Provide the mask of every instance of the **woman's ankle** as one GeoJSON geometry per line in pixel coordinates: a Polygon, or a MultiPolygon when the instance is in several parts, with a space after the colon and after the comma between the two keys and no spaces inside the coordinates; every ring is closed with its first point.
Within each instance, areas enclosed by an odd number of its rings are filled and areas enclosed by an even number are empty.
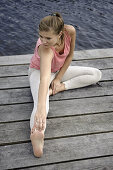
{"type": "Polygon", "coordinates": [[[63,84],[63,90],[67,90],[65,86],[65,83],[61,83],[63,84]]]}

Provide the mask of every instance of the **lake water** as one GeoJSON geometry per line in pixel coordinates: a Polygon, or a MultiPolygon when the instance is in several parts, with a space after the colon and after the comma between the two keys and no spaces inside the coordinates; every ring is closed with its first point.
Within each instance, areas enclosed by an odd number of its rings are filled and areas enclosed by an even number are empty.
{"type": "Polygon", "coordinates": [[[57,11],[61,13],[64,20],[65,24],[69,24],[73,25],[76,29],[77,33],[76,46],[75,50],[81,50],[101,48],[113,48],[113,0],[55,0],[57,1],[49,0],[2,0],[0,3],[0,56],[8,55],[12,55],[27,54],[33,53],[38,36],[37,31],[38,26],[40,19],[52,12],[57,11]]]}

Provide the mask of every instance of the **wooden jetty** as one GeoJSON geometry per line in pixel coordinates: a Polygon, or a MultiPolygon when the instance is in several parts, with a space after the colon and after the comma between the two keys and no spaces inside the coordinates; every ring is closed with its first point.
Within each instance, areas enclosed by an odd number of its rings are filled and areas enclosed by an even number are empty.
{"type": "Polygon", "coordinates": [[[88,66],[99,68],[103,73],[102,80],[97,84],[86,87],[62,92],[50,97],[50,108],[47,120],[47,128],[45,132],[45,138],[44,153],[43,157],[39,158],[34,157],[30,140],[30,132],[29,121],[33,106],[33,102],[29,85],[28,76],[28,68],[32,54],[27,55],[3,56],[0,57],[0,170],[9,169],[48,170],[93,170],[91,169],[100,170],[113,170],[113,48],[108,49],[99,49],[76,51],[71,65],[88,66]]]}

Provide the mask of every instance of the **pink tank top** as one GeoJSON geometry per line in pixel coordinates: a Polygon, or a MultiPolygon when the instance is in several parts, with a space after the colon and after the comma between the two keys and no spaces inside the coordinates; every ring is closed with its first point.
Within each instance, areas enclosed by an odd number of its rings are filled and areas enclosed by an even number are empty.
{"type": "MultiPolygon", "coordinates": [[[[55,72],[59,70],[60,70],[60,69],[63,65],[65,61],[65,60],[68,55],[70,51],[70,48],[71,38],[67,31],[64,31],[64,50],[63,54],[59,54],[58,51],[57,53],[54,47],[51,47],[52,51],[53,49],[54,55],[54,56],[52,60],[51,68],[51,72],[55,72]]],[[[36,45],[34,52],[34,54],[31,59],[30,66],[30,68],[34,68],[40,70],[40,56],[39,56],[37,51],[39,46],[40,45],[42,44],[40,38],[39,38],[36,45]]]]}

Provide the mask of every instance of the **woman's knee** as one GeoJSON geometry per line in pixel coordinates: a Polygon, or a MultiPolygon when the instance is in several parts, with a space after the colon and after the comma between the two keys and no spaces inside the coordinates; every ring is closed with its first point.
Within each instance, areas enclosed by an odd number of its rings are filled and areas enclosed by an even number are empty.
{"type": "Polygon", "coordinates": [[[100,81],[102,77],[102,73],[99,69],[95,68],[94,71],[93,75],[94,75],[95,82],[96,82],[100,81]]]}

